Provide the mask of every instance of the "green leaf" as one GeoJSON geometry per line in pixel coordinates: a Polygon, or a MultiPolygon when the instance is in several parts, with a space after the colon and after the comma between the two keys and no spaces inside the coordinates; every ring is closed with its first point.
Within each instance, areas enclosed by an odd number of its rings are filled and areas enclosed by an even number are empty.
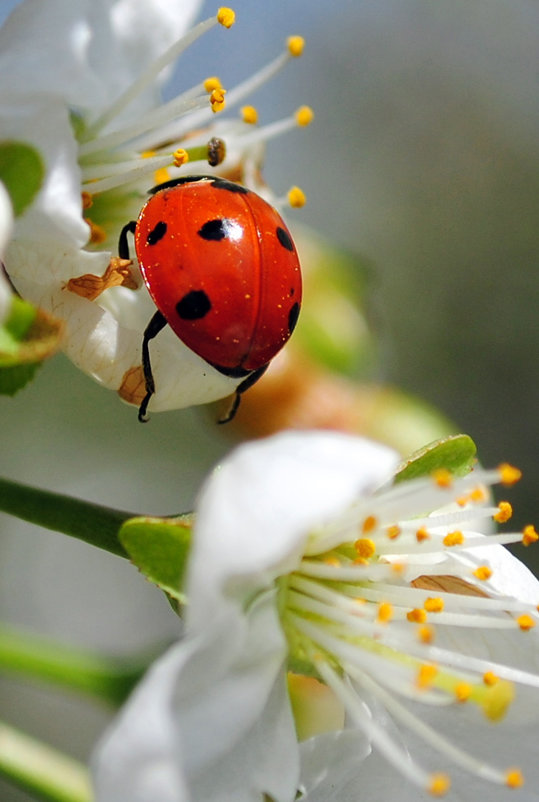
{"type": "Polygon", "coordinates": [[[434,442],[413,453],[400,467],[395,477],[395,483],[429,475],[439,469],[445,469],[457,476],[463,476],[471,471],[476,460],[476,445],[468,435],[460,434],[450,436],[434,442]]]}
{"type": "Polygon", "coordinates": [[[8,367],[0,367],[0,395],[13,396],[33,379],[35,373],[40,366],[40,363],[32,363],[28,364],[24,364],[8,367]]]}
{"type": "Polygon", "coordinates": [[[15,216],[21,215],[32,201],[42,185],[45,172],[42,159],[38,152],[31,146],[24,143],[12,141],[0,142],[0,179],[4,184],[11,198],[15,216]]]}
{"type": "Polygon", "coordinates": [[[119,533],[119,538],[132,561],[146,577],[172,597],[182,603],[186,601],[182,588],[186,564],[191,543],[192,515],[183,515],[173,518],[162,518],[140,517],[130,519],[123,524],[119,533]]]}

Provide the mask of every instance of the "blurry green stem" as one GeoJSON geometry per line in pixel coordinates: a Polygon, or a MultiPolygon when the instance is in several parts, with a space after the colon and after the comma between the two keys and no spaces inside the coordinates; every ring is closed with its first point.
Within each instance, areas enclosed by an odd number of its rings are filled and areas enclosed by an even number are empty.
{"type": "Polygon", "coordinates": [[[92,796],[88,774],[84,766],[73,759],[22,733],[0,721],[0,774],[41,799],[50,802],[91,802],[92,796]]]}
{"type": "Polygon", "coordinates": [[[104,657],[85,650],[76,649],[0,624],[0,671],[31,679],[47,682],[83,693],[117,706],[121,705],[142,675],[156,654],[124,658],[104,657]]]}
{"type": "Polygon", "coordinates": [[[5,479],[0,478],[0,510],[40,526],[74,537],[119,556],[128,557],[127,553],[118,539],[118,533],[122,523],[135,514],[117,510],[77,499],[64,495],[35,488],[5,479]]]}

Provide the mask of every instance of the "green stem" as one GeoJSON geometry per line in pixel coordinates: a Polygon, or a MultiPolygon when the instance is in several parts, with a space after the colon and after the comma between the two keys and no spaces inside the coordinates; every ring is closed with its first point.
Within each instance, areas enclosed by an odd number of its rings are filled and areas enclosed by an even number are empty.
{"type": "Polygon", "coordinates": [[[0,722],[0,774],[19,786],[48,802],[91,802],[92,794],[87,770],[82,764],[50,747],[20,732],[3,722],[0,722]]]}
{"type": "Polygon", "coordinates": [[[29,522],[73,537],[122,557],[129,557],[118,539],[118,532],[123,522],[135,515],[131,513],[110,508],[73,498],[65,495],[39,489],[0,478],[0,510],[29,522]]]}
{"type": "Polygon", "coordinates": [[[155,654],[125,658],[115,658],[100,656],[88,651],[72,648],[29,633],[24,633],[8,626],[0,625],[0,671],[10,674],[57,685],[65,689],[71,689],[117,706],[121,705],[144,673],[155,654]]]}

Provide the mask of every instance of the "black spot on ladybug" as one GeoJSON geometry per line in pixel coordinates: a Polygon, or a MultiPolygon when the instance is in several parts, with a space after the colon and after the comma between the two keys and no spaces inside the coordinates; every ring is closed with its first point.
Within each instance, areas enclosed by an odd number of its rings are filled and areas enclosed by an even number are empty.
{"type": "Polygon", "coordinates": [[[146,241],[148,245],[154,245],[162,239],[166,233],[167,229],[167,224],[163,221],[159,221],[152,230],[148,233],[146,241]]]}
{"type": "Polygon", "coordinates": [[[293,252],[294,250],[294,245],[290,236],[286,230],[279,226],[276,229],[277,238],[281,245],[286,249],[293,252]]]}
{"type": "Polygon", "coordinates": [[[207,221],[203,225],[197,232],[199,236],[208,241],[219,241],[225,238],[235,242],[242,238],[243,231],[242,227],[237,221],[227,218],[219,218],[207,221]]]}
{"type": "Polygon", "coordinates": [[[221,189],[240,194],[249,194],[250,190],[243,186],[239,184],[221,178],[217,178],[213,180],[212,185],[214,188],[221,189]]]}
{"type": "Polygon", "coordinates": [[[176,305],[176,311],[180,318],[187,320],[197,320],[202,318],[211,310],[211,302],[207,294],[202,290],[190,290],[176,305]]]}
{"type": "Polygon", "coordinates": [[[290,293],[290,297],[293,297],[295,293],[295,289],[296,288],[292,287],[290,289],[289,295],[290,293]]]}
{"type": "Polygon", "coordinates": [[[292,333],[297,323],[299,315],[300,310],[300,306],[297,302],[291,307],[288,318],[288,323],[289,333],[292,333]]]}

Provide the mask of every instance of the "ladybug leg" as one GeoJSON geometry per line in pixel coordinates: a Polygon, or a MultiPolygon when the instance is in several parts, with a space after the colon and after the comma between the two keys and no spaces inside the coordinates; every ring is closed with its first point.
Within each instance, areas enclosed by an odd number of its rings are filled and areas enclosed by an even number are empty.
{"type": "Polygon", "coordinates": [[[235,416],[240,404],[242,394],[254,385],[266,371],[269,365],[269,363],[249,374],[238,386],[232,404],[226,415],[222,418],[218,419],[218,424],[224,424],[230,422],[235,416]]]}
{"type": "Polygon", "coordinates": [[[168,324],[161,312],[157,311],[151,319],[144,332],[142,347],[142,364],[145,383],[146,394],[139,408],[138,415],[138,420],[145,423],[148,419],[146,415],[147,408],[152,395],[155,393],[155,385],[151,366],[149,350],[149,341],[155,337],[168,324]]]}
{"type": "Polygon", "coordinates": [[[125,259],[130,259],[128,242],[127,238],[127,234],[130,233],[134,234],[136,227],[136,221],[131,221],[122,228],[119,238],[118,249],[118,254],[120,258],[125,259]]]}

